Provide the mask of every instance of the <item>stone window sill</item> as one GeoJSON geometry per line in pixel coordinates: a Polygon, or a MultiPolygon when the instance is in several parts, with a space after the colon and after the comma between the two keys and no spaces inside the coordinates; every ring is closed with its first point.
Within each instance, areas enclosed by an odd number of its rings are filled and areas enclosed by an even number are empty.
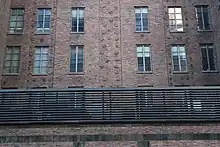
{"type": "Polygon", "coordinates": [[[6,76],[19,76],[19,73],[4,73],[1,75],[6,76]]]}
{"type": "Polygon", "coordinates": [[[152,74],[154,72],[150,71],[146,71],[142,72],[139,71],[135,73],[138,74],[152,74]]]}
{"type": "Polygon", "coordinates": [[[68,75],[84,75],[86,73],[82,72],[69,72],[68,75]]]}
{"type": "Polygon", "coordinates": [[[188,71],[173,71],[173,74],[188,74],[188,71]]]}
{"type": "Polygon", "coordinates": [[[135,33],[150,33],[150,31],[135,31],[135,33]]]}
{"type": "Polygon", "coordinates": [[[48,76],[48,74],[32,74],[32,76],[48,76]]]}
{"type": "Polygon", "coordinates": [[[85,34],[85,32],[70,32],[70,34],[85,34]]]}

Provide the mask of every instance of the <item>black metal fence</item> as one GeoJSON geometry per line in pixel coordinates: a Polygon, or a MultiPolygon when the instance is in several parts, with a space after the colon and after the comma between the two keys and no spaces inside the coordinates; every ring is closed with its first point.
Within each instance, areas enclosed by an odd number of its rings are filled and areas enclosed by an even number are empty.
{"type": "Polygon", "coordinates": [[[79,123],[86,122],[84,123],[95,122],[99,123],[106,122],[112,123],[117,122],[149,122],[172,121],[213,121],[220,120],[220,87],[184,87],[180,88],[146,88],[148,89],[141,88],[131,89],[127,88],[105,89],[42,89],[20,90],[0,90],[0,124],[35,123],[79,123]]]}

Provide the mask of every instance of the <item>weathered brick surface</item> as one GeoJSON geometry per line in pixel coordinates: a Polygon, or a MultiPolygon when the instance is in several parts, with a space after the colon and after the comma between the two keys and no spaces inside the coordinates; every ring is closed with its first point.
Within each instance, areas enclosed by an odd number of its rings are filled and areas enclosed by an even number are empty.
{"type": "MultiPolygon", "coordinates": [[[[220,58],[220,53],[217,49],[220,48],[220,39],[220,21],[218,7],[218,1],[214,0],[143,0],[94,0],[90,1],[84,0],[31,0],[27,1],[17,0],[12,0],[9,7],[9,1],[3,0],[2,2],[0,16],[2,20],[0,24],[1,28],[1,60],[0,68],[2,73],[2,69],[5,45],[20,45],[22,48],[21,57],[21,66],[19,75],[13,76],[4,75],[1,81],[1,86],[5,88],[10,87],[26,88],[43,86],[45,87],[66,88],[70,86],[99,87],[126,87],[149,86],[162,87],[178,85],[194,85],[198,86],[207,85],[219,85],[220,77],[219,73],[201,73],[201,55],[199,47],[199,43],[214,43],[217,50],[218,58],[220,58]],[[37,76],[32,74],[34,54],[34,47],[39,45],[45,45],[50,47],[50,71],[48,75],[44,75],[37,76]],[[174,74],[172,71],[170,45],[173,44],[185,44],[188,57],[188,65],[189,69],[187,73],[174,74]],[[1,13],[9,10],[10,7],[16,8],[21,7],[25,8],[25,22],[24,33],[21,35],[6,35],[6,29],[8,29],[8,13],[1,13]],[[152,73],[141,74],[137,72],[136,44],[151,44],[152,66],[152,73]],[[195,13],[195,5],[205,5],[210,4],[213,27],[213,31],[209,32],[198,32],[197,29],[195,13]],[[69,59],[70,45],[84,45],[84,73],[80,74],[69,74],[69,59]],[[184,33],[170,33],[168,27],[168,17],[167,10],[168,6],[183,6],[184,28],[184,33]],[[37,8],[52,8],[52,31],[50,35],[36,35],[36,26],[37,8]],[[135,32],[135,17],[134,6],[148,6],[149,10],[149,33],[139,33],[135,32]],[[85,33],[77,34],[71,33],[71,7],[85,7],[85,33]]],[[[218,68],[220,65],[220,60],[218,60],[218,68]]]]}

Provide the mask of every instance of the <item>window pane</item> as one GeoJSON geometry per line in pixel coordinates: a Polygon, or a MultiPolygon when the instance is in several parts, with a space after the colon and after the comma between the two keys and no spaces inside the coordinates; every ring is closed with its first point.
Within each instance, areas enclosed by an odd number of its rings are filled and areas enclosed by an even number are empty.
{"type": "Polygon", "coordinates": [[[16,27],[16,22],[10,22],[10,27],[16,27]]]}
{"type": "Polygon", "coordinates": [[[18,65],[16,68],[16,66],[11,68],[11,73],[18,73],[19,71],[18,65]]]}
{"type": "Polygon", "coordinates": [[[203,14],[204,18],[204,25],[206,26],[204,26],[206,30],[210,30],[211,29],[210,24],[209,13],[208,12],[204,12],[203,14]]]}
{"type": "Polygon", "coordinates": [[[168,8],[168,13],[174,13],[174,8],[168,8]]]}
{"type": "Polygon", "coordinates": [[[19,62],[15,61],[12,61],[12,66],[19,66],[19,62]]]}
{"type": "Polygon", "coordinates": [[[11,16],[10,19],[10,21],[16,21],[17,20],[17,16],[11,16]]]}
{"type": "Polygon", "coordinates": [[[72,10],[72,17],[75,17],[76,19],[77,15],[77,10],[72,10]]]}
{"type": "Polygon", "coordinates": [[[40,67],[40,61],[35,61],[34,63],[34,67],[40,67]]]}
{"type": "Polygon", "coordinates": [[[177,13],[181,13],[181,8],[175,8],[175,12],[177,13]]]}

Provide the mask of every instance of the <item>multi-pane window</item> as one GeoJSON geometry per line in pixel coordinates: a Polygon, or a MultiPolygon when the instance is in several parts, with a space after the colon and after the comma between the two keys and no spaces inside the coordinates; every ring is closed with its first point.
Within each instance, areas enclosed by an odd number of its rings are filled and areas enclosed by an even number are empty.
{"type": "Polygon", "coordinates": [[[72,32],[84,32],[84,8],[80,7],[81,8],[72,8],[72,32]]]}
{"type": "Polygon", "coordinates": [[[185,46],[181,45],[173,45],[171,50],[172,52],[173,68],[174,71],[187,71],[187,62],[186,55],[185,46]]]}
{"type": "Polygon", "coordinates": [[[4,73],[19,73],[20,56],[20,47],[8,47],[7,46],[5,55],[4,68],[4,73]]]}
{"type": "Polygon", "coordinates": [[[135,8],[136,24],[136,31],[148,31],[148,8],[146,7],[137,7],[135,8]]]}
{"type": "Polygon", "coordinates": [[[14,8],[12,9],[11,10],[10,21],[10,25],[9,32],[12,33],[21,33],[23,32],[24,22],[24,9],[22,8],[14,8]]]}
{"type": "Polygon", "coordinates": [[[168,7],[169,19],[169,27],[171,32],[183,31],[183,25],[182,12],[182,8],[180,7],[170,7],[169,9],[168,7]]]}
{"type": "Polygon", "coordinates": [[[216,58],[214,50],[213,44],[204,44],[200,45],[202,56],[202,65],[203,71],[211,71],[216,70],[216,58]]]}
{"type": "Polygon", "coordinates": [[[48,47],[36,47],[35,52],[35,57],[33,70],[33,74],[47,74],[48,72],[48,47]]]}
{"type": "Polygon", "coordinates": [[[51,24],[51,9],[49,8],[44,9],[40,8],[41,9],[38,9],[37,24],[37,32],[42,33],[48,33],[50,32],[51,24]]]}
{"type": "Polygon", "coordinates": [[[150,46],[148,45],[137,45],[137,51],[138,67],[138,71],[144,72],[147,71],[151,71],[151,59],[150,50],[150,46]]]}
{"type": "Polygon", "coordinates": [[[203,5],[199,6],[196,6],[196,14],[197,22],[198,30],[211,30],[212,28],[210,14],[209,6],[203,5]]]}
{"type": "Polygon", "coordinates": [[[70,59],[70,72],[83,72],[83,58],[84,56],[83,53],[84,55],[83,50],[83,46],[71,46],[70,59]]]}

